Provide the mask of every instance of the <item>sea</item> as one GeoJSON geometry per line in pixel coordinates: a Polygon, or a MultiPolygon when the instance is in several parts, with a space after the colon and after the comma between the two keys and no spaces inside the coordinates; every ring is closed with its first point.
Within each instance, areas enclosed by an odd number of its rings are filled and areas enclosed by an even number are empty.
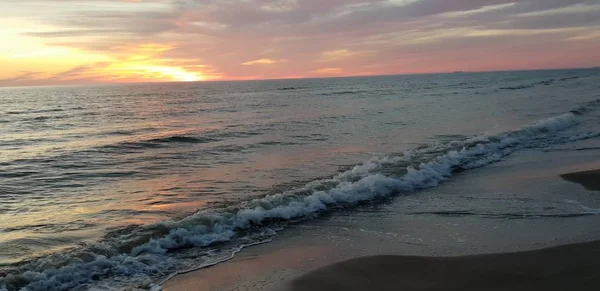
{"type": "MultiPolygon", "coordinates": [[[[338,211],[352,211],[368,205],[389,203],[399,197],[408,197],[426,189],[435,189],[461,172],[475,172],[521,152],[582,151],[581,141],[600,141],[600,69],[495,72],[283,80],[0,88],[0,290],[160,290],[163,282],[177,273],[209,267],[229,260],[245,248],[270,242],[291,225],[299,225],[338,211]]],[[[600,214],[597,209],[564,203],[545,207],[511,206],[496,212],[494,219],[512,219],[516,207],[520,218],[551,217],[565,218],[600,214]]],[[[411,215],[431,215],[432,205],[421,205],[422,211],[411,207],[411,215]]]]}

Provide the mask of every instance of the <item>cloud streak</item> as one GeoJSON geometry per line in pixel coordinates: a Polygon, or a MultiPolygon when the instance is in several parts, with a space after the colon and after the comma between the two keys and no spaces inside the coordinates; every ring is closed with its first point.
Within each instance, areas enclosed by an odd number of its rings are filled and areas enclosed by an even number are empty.
{"type": "Polygon", "coordinates": [[[42,82],[118,81],[179,80],[210,79],[275,78],[322,75],[335,76],[370,74],[416,73],[463,70],[522,69],[592,66],[600,66],[600,56],[596,53],[600,45],[600,4],[593,0],[335,0],[328,1],[312,0],[157,0],[135,1],[111,0],[80,1],[76,0],[36,0],[28,1],[4,0],[7,8],[0,11],[0,26],[12,28],[0,33],[11,45],[0,52],[0,60],[11,65],[0,69],[0,79],[4,79],[3,84],[26,80],[30,83],[42,82]],[[78,52],[77,61],[62,55],[63,63],[50,53],[61,50],[78,52]],[[41,74],[23,75],[20,71],[38,67],[47,63],[53,64],[41,74]],[[59,73],[70,71],[68,79],[59,73]],[[10,56],[32,54],[18,59],[10,56]],[[95,57],[86,60],[85,54],[95,57]],[[115,70],[120,66],[128,70],[115,70]],[[566,61],[564,55],[572,56],[566,61]]]}
{"type": "Polygon", "coordinates": [[[261,59],[259,59],[242,63],[242,65],[248,66],[257,65],[270,65],[283,62],[287,62],[285,61],[287,60],[283,59],[276,60],[265,58],[261,59]]]}

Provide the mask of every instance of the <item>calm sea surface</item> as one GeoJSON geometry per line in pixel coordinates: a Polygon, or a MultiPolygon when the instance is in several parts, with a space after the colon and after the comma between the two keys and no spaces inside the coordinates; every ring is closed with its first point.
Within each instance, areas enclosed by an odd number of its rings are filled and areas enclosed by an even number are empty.
{"type": "Polygon", "coordinates": [[[304,220],[324,212],[435,186],[456,172],[485,166],[524,148],[540,148],[560,144],[567,148],[572,141],[599,138],[600,70],[576,70],[447,74],[329,79],[148,84],[63,87],[0,88],[0,290],[41,290],[149,288],[172,273],[228,259],[243,247],[269,240],[290,221],[304,220]]]}

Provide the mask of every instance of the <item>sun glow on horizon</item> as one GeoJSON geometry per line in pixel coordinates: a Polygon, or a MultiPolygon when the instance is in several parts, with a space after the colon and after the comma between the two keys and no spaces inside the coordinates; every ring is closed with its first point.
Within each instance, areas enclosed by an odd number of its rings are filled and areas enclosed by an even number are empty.
{"type": "Polygon", "coordinates": [[[34,81],[41,81],[53,79],[65,82],[82,82],[86,81],[99,82],[160,82],[164,81],[193,82],[216,78],[217,76],[207,75],[206,66],[197,64],[202,60],[183,60],[164,57],[163,53],[169,52],[174,46],[150,43],[131,46],[113,47],[110,54],[99,54],[79,49],[73,49],[65,47],[51,47],[40,45],[36,47],[31,46],[25,52],[0,55],[0,59],[5,59],[7,64],[14,64],[17,68],[20,64],[27,63],[32,68],[27,71],[23,71],[21,75],[16,75],[15,78],[26,77],[34,81]],[[32,70],[37,66],[41,67],[50,60],[57,62],[55,69],[38,73],[32,70]]]}
{"type": "Polygon", "coordinates": [[[153,76],[160,76],[169,77],[172,81],[189,82],[203,81],[204,77],[199,74],[199,73],[186,71],[182,68],[178,67],[156,66],[141,66],[139,67],[135,67],[129,68],[133,71],[145,72],[149,72],[153,76]]]}
{"type": "MultiPolygon", "coordinates": [[[[118,47],[114,49],[119,52],[115,55],[117,59],[104,69],[114,75],[127,78],[140,78],[145,81],[169,81],[192,82],[205,80],[206,78],[203,73],[197,70],[189,70],[184,66],[177,65],[178,61],[163,57],[162,54],[175,48],[174,46],[159,44],[149,44],[144,44],[134,47],[118,47]]],[[[192,66],[200,69],[204,66],[192,66]]]]}

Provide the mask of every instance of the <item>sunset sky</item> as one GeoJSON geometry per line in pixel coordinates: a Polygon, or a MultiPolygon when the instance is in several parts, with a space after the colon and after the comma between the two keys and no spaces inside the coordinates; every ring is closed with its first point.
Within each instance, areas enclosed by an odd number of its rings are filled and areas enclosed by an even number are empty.
{"type": "Polygon", "coordinates": [[[600,0],[265,0],[0,0],[0,86],[15,86],[120,82],[226,80],[338,76],[461,71],[586,67],[600,66],[600,0]]]}

